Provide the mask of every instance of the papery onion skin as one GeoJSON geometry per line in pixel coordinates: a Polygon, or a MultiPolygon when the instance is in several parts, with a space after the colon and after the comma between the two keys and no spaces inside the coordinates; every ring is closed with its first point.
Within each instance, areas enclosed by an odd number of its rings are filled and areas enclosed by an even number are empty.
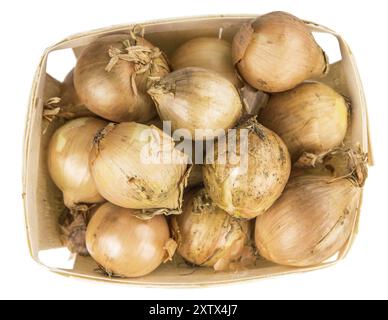
{"type": "Polygon", "coordinates": [[[341,249],[349,238],[354,225],[361,195],[361,189],[348,179],[344,178],[335,180],[331,177],[313,176],[300,176],[291,179],[281,198],[263,215],[257,218],[256,222],[255,239],[256,245],[260,255],[273,262],[284,265],[302,267],[318,265],[330,258],[341,249]]]}
{"type": "Polygon", "coordinates": [[[143,209],[158,209],[162,208],[175,209],[180,208],[183,194],[183,189],[186,185],[188,171],[187,166],[187,156],[175,149],[173,140],[156,127],[143,125],[134,122],[111,124],[104,129],[97,138],[90,157],[91,171],[98,190],[108,201],[124,208],[143,209]],[[152,151],[158,154],[172,157],[175,163],[143,163],[141,156],[145,146],[152,144],[152,151]],[[163,150],[159,141],[163,141],[166,151],[163,150]],[[148,134],[152,132],[152,137],[148,134]]]}
{"type": "Polygon", "coordinates": [[[216,72],[200,68],[193,67],[189,67],[172,72],[158,82],[154,83],[148,92],[155,101],[159,115],[162,120],[171,120],[173,131],[180,129],[185,129],[190,131],[190,136],[186,137],[194,140],[212,139],[218,136],[217,130],[221,129],[226,130],[233,127],[242,115],[242,104],[238,93],[235,87],[227,80],[216,72]],[[200,130],[211,130],[208,135],[198,134],[200,130]]]}
{"type": "Polygon", "coordinates": [[[107,273],[112,275],[126,277],[140,277],[148,274],[152,272],[161,265],[166,258],[167,254],[165,247],[170,237],[170,233],[165,216],[158,216],[146,221],[139,219],[135,215],[138,210],[127,209],[118,207],[110,203],[106,203],[97,210],[87,227],[86,238],[87,249],[95,261],[100,264],[107,273]]]}
{"type": "Polygon", "coordinates": [[[346,101],[342,96],[326,85],[316,82],[309,82],[300,85],[294,89],[286,92],[272,95],[266,107],[262,109],[259,119],[261,123],[278,134],[286,144],[294,162],[298,159],[303,152],[307,152],[317,154],[328,151],[333,148],[339,146],[345,138],[348,126],[348,107],[346,101]]]}
{"type": "Polygon", "coordinates": [[[63,244],[68,248],[71,253],[77,254],[81,256],[89,256],[89,253],[86,247],[86,232],[87,226],[95,213],[99,209],[100,204],[94,204],[90,205],[80,205],[76,206],[70,210],[66,210],[60,217],[59,222],[61,233],[61,239],[63,244]]]}
{"type": "MultiPolygon", "coordinates": [[[[155,117],[156,113],[155,107],[153,102],[146,92],[149,82],[150,71],[135,75],[135,81],[137,90],[137,95],[134,91],[131,77],[135,74],[134,63],[119,59],[110,72],[106,70],[111,58],[108,54],[109,50],[113,48],[124,50],[122,42],[129,39],[129,35],[110,35],[97,40],[84,49],[77,63],[74,74],[74,82],[77,93],[82,102],[93,112],[102,117],[116,122],[131,121],[145,122],[155,117]]],[[[154,60],[154,63],[158,65],[158,72],[153,73],[152,76],[157,77],[162,76],[169,72],[169,68],[166,59],[162,55],[154,60]]],[[[143,38],[137,37],[137,46],[142,46],[151,49],[155,47],[143,38]]]]}
{"type": "Polygon", "coordinates": [[[52,137],[49,144],[48,153],[48,166],[51,177],[54,182],[63,193],[65,205],[70,208],[79,203],[96,203],[103,202],[104,198],[98,192],[95,184],[90,172],[89,163],[89,154],[92,149],[94,136],[103,128],[108,124],[105,121],[94,118],[79,118],[68,122],[57,130],[52,137]]]}
{"type": "Polygon", "coordinates": [[[59,112],[58,116],[67,119],[71,119],[75,118],[84,117],[97,116],[91,112],[80,100],[75,90],[74,85],[74,69],[69,72],[69,73],[65,78],[61,86],[61,100],[59,104],[61,108],[60,112],[59,112]]]}
{"type": "Polygon", "coordinates": [[[239,80],[235,69],[233,65],[231,44],[224,40],[216,38],[206,37],[198,37],[200,38],[195,38],[186,42],[175,51],[170,60],[173,70],[176,70],[188,67],[198,67],[215,71],[222,75],[237,87],[241,85],[241,81],[239,80]]]}
{"type": "MultiPolygon", "coordinates": [[[[284,143],[275,133],[259,124],[255,120],[250,120],[237,131],[237,146],[241,144],[240,129],[249,129],[248,140],[248,169],[244,172],[244,167],[239,163],[235,164],[228,162],[224,164],[218,161],[227,149],[224,146],[220,154],[218,143],[215,144],[214,163],[203,165],[204,185],[212,200],[221,208],[233,216],[237,218],[251,219],[265,212],[280,196],[285,187],[290,175],[291,167],[290,157],[287,149],[284,143]]],[[[241,159],[240,149],[237,149],[237,156],[241,159]]]]}
{"type": "Polygon", "coordinates": [[[325,54],[316,42],[310,31],[303,21],[285,12],[273,12],[262,16],[251,22],[243,25],[239,31],[235,36],[233,42],[233,60],[243,78],[252,86],[260,90],[267,92],[279,92],[288,90],[293,88],[305,80],[326,74],[328,67],[328,62],[325,54]]]}
{"type": "Polygon", "coordinates": [[[178,253],[189,262],[199,266],[213,267],[217,270],[227,268],[228,264],[239,259],[248,241],[249,235],[249,222],[235,219],[214,204],[203,189],[198,189],[185,196],[183,212],[181,215],[174,216],[172,220],[172,232],[178,244],[178,253]]]}

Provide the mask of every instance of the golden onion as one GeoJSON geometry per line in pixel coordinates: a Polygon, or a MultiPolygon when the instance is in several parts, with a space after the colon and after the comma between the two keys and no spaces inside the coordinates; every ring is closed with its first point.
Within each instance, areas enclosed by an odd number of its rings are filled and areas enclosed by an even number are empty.
{"type": "Polygon", "coordinates": [[[51,177],[54,182],[63,193],[65,205],[70,209],[79,203],[96,203],[104,201],[104,199],[97,190],[96,186],[90,172],[89,165],[89,154],[93,147],[93,140],[95,135],[108,124],[104,121],[93,118],[79,118],[68,122],[57,130],[52,137],[49,144],[48,153],[48,166],[51,177]]]}
{"type": "Polygon", "coordinates": [[[85,48],[78,60],[74,73],[74,82],[76,91],[83,104],[96,114],[102,117],[116,122],[129,121],[138,121],[145,122],[155,117],[156,113],[155,107],[151,99],[146,92],[153,79],[163,76],[170,71],[166,60],[160,50],[142,37],[134,37],[127,35],[111,35],[99,39],[85,48]]]}
{"type": "MultiPolygon", "coordinates": [[[[175,149],[173,140],[156,127],[130,122],[131,123],[110,124],[96,136],[94,146],[90,158],[91,171],[98,190],[106,199],[112,203],[125,208],[140,209],[177,209],[181,207],[183,192],[189,172],[187,168],[187,156],[175,149]]],[[[166,213],[161,210],[157,213],[166,213]]]]}
{"type": "Polygon", "coordinates": [[[80,100],[75,90],[74,85],[74,68],[65,78],[62,84],[61,91],[61,101],[58,103],[61,109],[57,116],[68,119],[71,119],[80,117],[95,116],[80,100]]]}
{"type": "Polygon", "coordinates": [[[189,67],[172,72],[157,82],[155,82],[148,92],[154,100],[156,104],[158,112],[162,120],[171,121],[173,131],[183,129],[187,130],[181,134],[188,138],[197,140],[210,139],[214,138],[220,134],[220,129],[225,130],[233,127],[240,118],[242,111],[242,106],[239,95],[235,87],[227,80],[216,72],[194,67],[189,67]]]}
{"type": "Polygon", "coordinates": [[[262,16],[251,22],[243,25],[234,38],[232,48],[233,60],[244,80],[257,89],[268,92],[279,92],[291,89],[306,80],[326,74],[328,70],[328,62],[325,54],[316,42],[312,34],[303,21],[285,12],[273,12],[262,16]]]}
{"type": "Polygon", "coordinates": [[[231,154],[229,150],[229,141],[226,140],[216,143],[214,153],[214,161],[203,166],[204,186],[215,204],[233,216],[238,218],[251,219],[265,212],[280,196],[289,178],[291,167],[290,156],[284,143],[275,133],[251,119],[237,130],[236,139],[237,150],[234,154],[238,160],[232,162],[231,154]],[[245,129],[248,133],[246,139],[247,150],[240,149],[243,144],[242,133],[245,129]]]}
{"type": "Polygon", "coordinates": [[[176,247],[175,243],[170,237],[170,232],[165,216],[158,216],[146,221],[140,219],[136,217],[137,210],[121,208],[107,202],[99,208],[93,216],[87,228],[86,237],[86,243],[88,251],[95,261],[110,275],[125,277],[140,277],[148,274],[152,272],[161,265],[164,261],[168,261],[174,254],[176,247]]]}
{"type": "Polygon", "coordinates": [[[200,189],[189,194],[185,197],[183,212],[180,216],[174,216],[172,222],[172,232],[178,245],[178,253],[185,259],[191,263],[200,266],[212,267],[216,270],[228,270],[230,264],[237,261],[241,258],[249,240],[249,227],[248,222],[235,219],[214,204],[204,189],[200,189]]]}
{"type": "Polygon", "coordinates": [[[278,134],[286,144],[294,161],[298,159],[303,152],[319,154],[327,151],[340,145],[344,141],[348,126],[348,107],[346,101],[342,96],[326,85],[316,82],[308,82],[300,85],[294,89],[286,92],[272,95],[266,107],[262,109],[259,119],[261,123],[278,134]]]}
{"type": "Polygon", "coordinates": [[[177,49],[171,58],[171,64],[174,71],[188,67],[199,67],[217,72],[230,81],[233,85],[238,86],[241,84],[233,65],[231,44],[224,40],[218,38],[204,37],[198,37],[200,38],[195,38],[186,42],[177,49]]]}
{"type": "Polygon", "coordinates": [[[361,196],[361,189],[357,183],[347,178],[332,179],[332,177],[303,175],[291,179],[280,199],[263,215],[258,217],[256,221],[255,240],[259,254],[268,260],[279,264],[297,267],[318,265],[330,258],[342,248],[348,240],[353,229],[361,196]]]}

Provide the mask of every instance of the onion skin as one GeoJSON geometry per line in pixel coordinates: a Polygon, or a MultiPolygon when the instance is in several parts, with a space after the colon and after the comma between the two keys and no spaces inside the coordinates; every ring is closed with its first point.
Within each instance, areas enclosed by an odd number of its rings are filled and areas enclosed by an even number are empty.
{"type": "Polygon", "coordinates": [[[158,82],[153,84],[149,92],[156,104],[159,115],[162,120],[170,120],[174,131],[180,129],[185,129],[190,131],[190,136],[186,137],[194,140],[213,139],[218,136],[217,130],[221,129],[226,130],[232,128],[240,118],[242,113],[242,104],[238,93],[235,87],[227,80],[216,72],[194,67],[189,67],[172,72],[158,82]],[[200,130],[205,130],[210,128],[211,132],[206,137],[195,135],[200,130]]]}
{"type": "Polygon", "coordinates": [[[83,104],[80,100],[75,90],[74,83],[73,78],[74,80],[74,69],[69,72],[69,73],[65,78],[61,86],[61,98],[60,105],[61,109],[58,116],[67,119],[72,119],[81,117],[85,117],[96,116],[86,107],[83,104]]]}
{"type": "MultiPolygon", "coordinates": [[[[124,50],[122,42],[129,39],[129,35],[112,35],[101,38],[84,49],[77,63],[74,74],[74,82],[77,93],[80,99],[91,111],[100,116],[115,122],[132,121],[146,122],[156,116],[156,111],[152,100],[146,93],[149,84],[148,78],[152,73],[149,71],[135,75],[135,81],[137,90],[137,94],[134,92],[131,78],[135,73],[135,68],[134,63],[119,59],[113,68],[109,73],[106,69],[110,61],[109,50],[113,48],[124,50]]],[[[164,56],[154,59],[154,63],[159,66],[159,71],[151,75],[157,77],[162,76],[169,72],[169,68],[164,56]]],[[[137,45],[152,49],[154,46],[145,39],[137,37],[137,45]]]]}
{"type": "Polygon", "coordinates": [[[345,99],[331,88],[321,83],[315,82],[311,82],[302,84],[292,90],[282,93],[272,95],[266,107],[261,111],[259,119],[261,123],[278,134],[286,144],[294,162],[298,159],[303,152],[317,154],[328,151],[340,145],[345,138],[348,126],[348,108],[345,99]]]}
{"type": "Polygon", "coordinates": [[[349,238],[353,227],[361,195],[361,189],[348,179],[338,179],[334,181],[332,177],[312,176],[299,176],[291,180],[281,198],[263,215],[256,219],[255,241],[257,248],[261,256],[275,263],[290,266],[302,267],[318,265],[331,257],[341,249],[349,238]]]}
{"type": "Polygon", "coordinates": [[[103,128],[108,124],[105,121],[93,118],[79,118],[68,122],[57,130],[52,137],[49,144],[48,153],[48,166],[51,177],[54,182],[63,193],[65,205],[71,209],[77,204],[82,203],[96,203],[103,202],[104,198],[98,192],[90,172],[89,165],[89,154],[92,149],[94,136],[103,128]]]}
{"type": "Polygon", "coordinates": [[[207,37],[198,37],[200,38],[195,38],[185,43],[177,49],[171,58],[171,64],[174,71],[188,67],[199,67],[217,72],[228,80],[237,87],[241,85],[241,82],[238,78],[232,59],[232,49],[230,43],[222,39],[207,37]]]}
{"type": "MultiPolygon", "coordinates": [[[[271,206],[280,196],[287,182],[290,175],[291,167],[290,157],[287,148],[281,139],[274,133],[256,122],[252,120],[239,128],[249,130],[248,139],[248,171],[244,171],[240,163],[235,165],[229,162],[225,164],[219,163],[219,160],[223,154],[219,152],[218,142],[215,146],[214,163],[203,165],[204,185],[211,198],[218,206],[236,218],[250,219],[254,218],[268,210],[271,206]]],[[[237,146],[241,144],[240,134],[238,130],[237,137],[237,146]]],[[[237,148],[237,156],[241,159],[240,151],[237,148]]]]}
{"type": "Polygon", "coordinates": [[[207,195],[205,189],[201,189],[188,194],[185,198],[184,206],[182,215],[174,216],[172,220],[172,232],[178,244],[178,253],[186,260],[198,266],[212,267],[218,270],[223,270],[228,268],[229,263],[238,260],[241,256],[248,241],[249,227],[248,222],[239,220],[233,218],[224,211],[216,206],[207,195]]]}
{"type": "Polygon", "coordinates": [[[106,199],[112,203],[125,208],[140,209],[177,209],[181,208],[183,189],[186,185],[188,172],[187,166],[187,156],[175,149],[173,140],[156,127],[131,122],[116,125],[110,124],[96,137],[94,146],[90,156],[91,171],[98,190],[106,199]],[[143,163],[141,156],[144,147],[151,142],[154,152],[168,155],[172,157],[175,163],[143,163]],[[162,140],[166,148],[165,154],[157,138],[162,140]],[[152,139],[148,134],[152,129],[152,139]]]}
{"type": "Polygon", "coordinates": [[[71,253],[77,254],[81,256],[89,256],[89,253],[86,247],[86,232],[87,226],[90,221],[92,217],[99,208],[100,204],[95,205],[82,205],[76,206],[70,210],[66,210],[60,217],[59,221],[61,232],[61,239],[64,245],[68,248],[71,253]]]}
{"type": "Polygon", "coordinates": [[[95,261],[101,265],[108,274],[123,277],[140,277],[148,274],[152,272],[161,265],[167,256],[166,245],[170,239],[170,234],[167,222],[164,216],[158,216],[146,221],[140,219],[135,216],[137,210],[127,209],[121,208],[107,202],[96,211],[87,228],[86,237],[86,243],[88,251],[95,261]]]}
{"type": "Polygon", "coordinates": [[[233,60],[244,80],[257,89],[267,92],[282,92],[293,88],[305,80],[320,76],[326,75],[328,68],[328,62],[325,54],[316,42],[312,34],[303,21],[285,12],[273,12],[260,17],[250,23],[244,24],[235,36],[233,41],[232,50],[233,60]]]}

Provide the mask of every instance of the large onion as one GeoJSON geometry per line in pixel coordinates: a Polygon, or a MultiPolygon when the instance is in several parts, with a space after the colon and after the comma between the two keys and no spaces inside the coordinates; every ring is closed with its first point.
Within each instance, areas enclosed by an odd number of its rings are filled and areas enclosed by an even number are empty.
{"type": "Polygon", "coordinates": [[[223,76],[236,86],[240,86],[241,82],[238,77],[233,65],[231,44],[224,40],[216,38],[204,37],[198,37],[200,38],[195,38],[185,43],[177,49],[171,58],[171,64],[173,69],[176,70],[188,67],[199,67],[215,71],[223,76]]]}
{"type": "Polygon", "coordinates": [[[315,82],[311,82],[302,84],[292,90],[282,93],[272,95],[267,105],[260,113],[260,122],[264,125],[278,134],[286,144],[289,150],[293,160],[297,160],[303,152],[315,153],[318,154],[324,152],[341,144],[345,137],[348,125],[348,108],[345,99],[339,94],[329,87],[321,83],[315,82]]]}
{"type": "Polygon", "coordinates": [[[143,209],[159,209],[164,208],[179,209],[181,205],[183,189],[185,186],[188,172],[187,167],[187,156],[174,149],[174,143],[172,139],[157,128],[131,122],[132,123],[110,124],[96,137],[95,144],[90,157],[91,171],[98,190],[109,201],[124,208],[143,209]]]}
{"type": "Polygon", "coordinates": [[[98,192],[96,186],[90,173],[89,164],[89,154],[93,146],[93,140],[98,131],[105,127],[108,124],[104,121],[93,118],[78,118],[67,123],[58,129],[51,138],[48,150],[48,166],[50,174],[54,182],[63,193],[65,205],[70,209],[79,203],[96,203],[104,201],[103,197],[98,192]]]}
{"type": "Polygon", "coordinates": [[[137,210],[127,209],[121,208],[107,202],[96,211],[87,228],[86,241],[87,248],[90,254],[108,274],[116,276],[129,277],[138,277],[146,275],[153,271],[165,261],[172,257],[175,250],[174,243],[170,238],[170,234],[167,222],[165,216],[158,216],[146,221],[140,219],[136,217],[137,210]]]}
{"type": "Polygon", "coordinates": [[[274,12],[262,16],[251,22],[243,25],[234,38],[233,45],[233,59],[240,73],[247,82],[252,86],[260,90],[268,92],[278,92],[291,89],[305,80],[325,74],[328,69],[328,63],[326,55],[315,41],[313,36],[303,21],[287,13],[281,12],[274,12]]]}
{"type": "Polygon", "coordinates": [[[252,119],[237,130],[236,141],[237,148],[235,156],[237,161],[231,161],[231,154],[228,150],[229,141],[225,140],[216,144],[213,163],[205,165],[203,169],[204,183],[207,190],[214,203],[234,217],[251,219],[265,212],[280,196],[289,178],[291,167],[289,153],[283,141],[274,133],[252,119]],[[248,130],[246,142],[248,150],[240,149],[244,144],[241,134],[243,129],[248,130]]]}
{"type": "Polygon", "coordinates": [[[91,44],[83,50],[75,68],[74,77],[75,88],[80,99],[91,111],[102,117],[116,122],[129,121],[147,121],[153,118],[156,114],[155,108],[151,98],[145,93],[150,83],[150,78],[163,76],[170,71],[168,65],[160,50],[143,38],[139,37],[132,38],[128,35],[110,35],[102,38],[91,44]]]}
{"type": "Polygon", "coordinates": [[[188,261],[196,265],[202,266],[213,267],[217,270],[226,270],[232,262],[240,259],[246,247],[249,237],[249,229],[248,222],[238,220],[233,218],[224,211],[216,206],[211,200],[204,189],[200,189],[186,196],[184,204],[183,214],[178,216],[174,216],[172,222],[172,230],[174,237],[178,244],[178,253],[188,261]]]}
{"type": "Polygon", "coordinates": [[[256,224],[255,239],[260,255],[269,260],[279,264],[294,266],[307,266],[316,265],[330,258],[341,249],[349,238],[353,228],[362,190],[355,182],[346,178],[336,179],[330,177],[306,175],[292,178],[281,198],[263,215],[257,218],[256,224]]]}
{"type": "Polygon", "coordinates": [[[172,72],[158,82],[154,83],[150,90],[148,91],[156,103],[158,112],[162,120],[167,120],[172,121],[172,130],[185,129],[190,132],[182,132],[182,135],[196,140],[211,139],[219,135],[219,129],[225,130],[233,127],[240,118],[242,110],[242,106],[239,95],[235,87],[227,80],[216,72],[194,67],[189,67],[172,72]]]}

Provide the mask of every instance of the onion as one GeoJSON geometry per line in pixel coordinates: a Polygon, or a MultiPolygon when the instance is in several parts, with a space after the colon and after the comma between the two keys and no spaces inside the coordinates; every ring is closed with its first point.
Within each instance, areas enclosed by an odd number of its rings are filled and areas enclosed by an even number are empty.
{"type": "Polygon", "coordinates": [[[44,100],[47,100],[54,97],[58,97],[60,95],[61,91],[61,83],[57,80],[48,74],[46,74],[46,78],[43,95],[44,100]]]}
{"type": "Polygon", "coordinates": [[[233,127],[240,118],[242,110],[242,105],[236,88],[228,81],[218,73],[200,68],[193,67],[189,67],[172,72],[158,82],[154,83],[149,92],[156,104],[158,112],[162,120],[170,120],[174,131],[180,129],[187,129],[182,133],[185,137],[197,140],[210,139],[214,138],[220,134],[219,129],[225,130],[233,127]]]}
{"type": "Polygon", "coordinates": [[[157,268],[165,261],[170,259],[174,253],[176,247],[174,242],[170,239],[170,234],[167,222],[164,216],[158,216],[146,221],[137,218],[134,214],[138,210],[127,209],[121,208],[107,202],[96,211],[87,228],[86,239],[87,248],[94,260],[110,275],[125,277],[138,277],[146,275],[152,272],[157,268]]]}
{"type": "Polygon", "coordinates": [[[182,215],[174,216],[172,222],[172,232],[178,244],[178,252],[183,258],[192,263],[199,266],[213,267],[217,270],[225,270],[229,268],[230,263],[237,261],[241,258],[249,238],[249,227],[248,222],[235,219],[214,204],[206,193],[205,189],[200,189],[186,196],[182,215]]]}
{"type": "Polygon", "coordinates": [[[241,84],[233,65],[232,56],[231,44],[224,40],[216,38],[204,37],[198,37],[200,38],[195,38],[185,43],[177,49],[171,58],[171,63],[173,70],[176,70],[188,67],[199,67],[217,72],[230,81],[233,85],[238,86],[241,84]]]}
{"type": "MultiPolygon", "coordinates": [[[[178,209],[178,213],[181,206],[183,190],[187,182],[187,176],[191,170],[187,170],[187,156],[175,149],[173,140],[156,127],[139,124],[132,122],[115,125],[111,122],[95,139],[95,144],[90,157],[91,171],[98,190],[106,199],[112,203],[125,208],[141,209],[178,209]]],[[[167,213],[162,210],[154,213],[167,213]]],[[[168,212],[175,213],[174,211],[168,210],[168,212]]]]}
{"type": "Polygon", "coordinates": [[[75,90],[73,80],[74,68],[66,77],[62,84],[61,93],[61,100],[59,104],[61,108],[60,112],[59,112],[58,116],[63,118],[70,119],[81,117],[93,116],[94,115],[88,108],[83,105],[78,96],[75,90]]]}
{"type": "Polygon", "coordinates": [[[86,247],[86,232],[87,226],[91,219],[94,214],[99,207],[99,205],[78,205],[70,210],[66,210],[61,216],[60,219],[61,239],[64,245],[68,248],[70,252],[77,254],[81,256],[89,256],[89,253],[86,247]]]}
{"type": "Polygon", "coordinates": [[[225,140],[215,144],[214,163],[204,165],[203,170],[204,182],[206,189],[215,204],[233,216],[239,218],[252,219],[268,210],[271,206],[280,196],[289,178],[291,167],[289,153],[283,141],[274,133],[252,119],[237,129],[236,140],[236,146],[242,146],[245,140],[241,138],[243,128],[248,131],[246,142],[247,150],[238,149],[235,155],[238,161],[230,161],[229,141],[225,140]],[[226,162],[221,161],[226,158],[226,162]]]}
{"type": "Polygon", "coordinates": [[[256,219],[255,242],[260,255],[269,260],[279,264],[299,267],[316,265],[327,260],[340,250],[350,237],[355,221],[361,194],[361,188],[353,181],[346,178],[334,179],[330,177],[306,175],[292,178],[282,196],[265,214],[256,219]]]}
{"type": "Polygon", "coordinates": [[[156,114],[154,105],[151,98],[145,93],[152,79],[162,76],[169,72],[169,67],[161,51],[143,38],[139,37],[131,38],[127,35],[112,35],[101,38],[84,49],[77,63],[74,73],[75,89],[81,101],[93,112],[102,117],[116,122],[129,121],[141,121],[145,122],[153,118],[156,114]]]}
{"type": "Polygon", "coordinates": [[[89,169],[89,154],[93,146],[93,140],[98,131],[105,127],[107,122],[93,118],[78,118],[67,123],[61,127],[55,132],[50,141],[48,151],[48,166],[51,177],[54,182],[63,193],[65,205],[70,209],[79,203],[96,203],[104,201],[104,199],[97,190],[89,169]]]}
{"type": "Polygon", "coordinates": [[[305,80],[326,74],[328,70],[328,61],[325,54],[315,41],[313,36],[303,21],[287,13],[281,12],[274,12],[262,16],[251,22],[243,25],[234,38],[232,48],[233,60],[243,78],[252,86],[260,90],[268,92],[279,92],[291,89],[305,80]]]}
{"type": "Polygon", "coordinates": [[[261,123],[278,134],[283,139],[287,146],[294,161],[298,159],[304,151],[306,152],[318,154],[329,150],[340,145],[343,141],[347,132],[348,122],[348,108],[345,99],[331,88],[321,83],[315,82],[301,84],[293,90],[273,95],[270,99],[268,104],[262,111],[259,118],[261,123]]]}

